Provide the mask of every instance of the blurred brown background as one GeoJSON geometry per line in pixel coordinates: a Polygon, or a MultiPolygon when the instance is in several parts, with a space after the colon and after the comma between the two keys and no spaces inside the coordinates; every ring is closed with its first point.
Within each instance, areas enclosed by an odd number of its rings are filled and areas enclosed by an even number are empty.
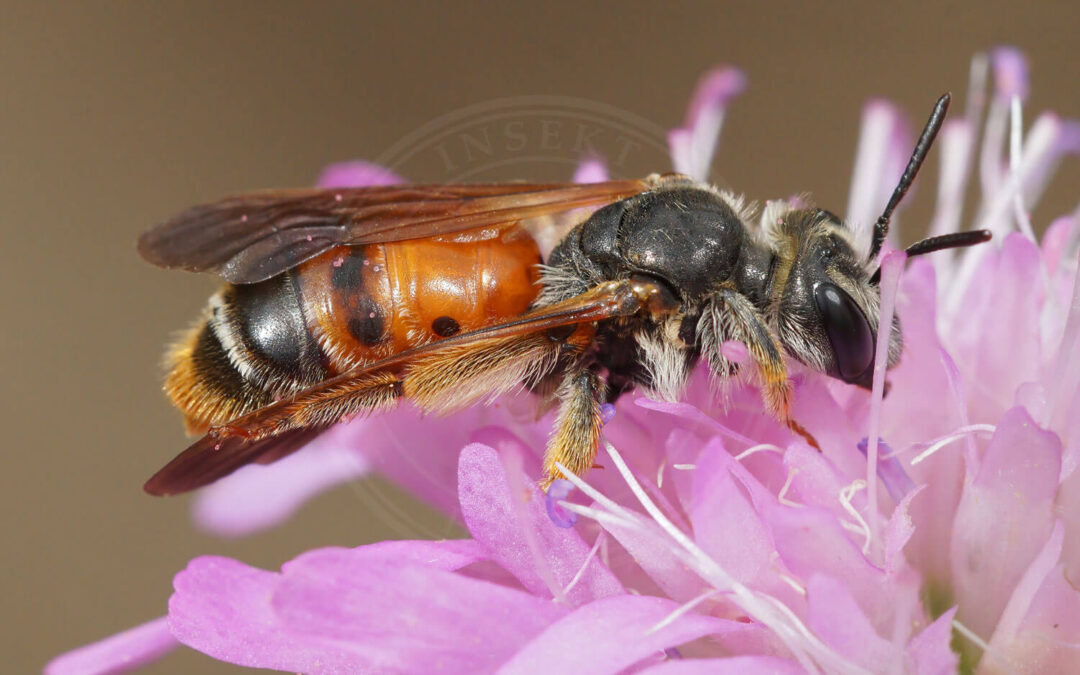
{"type": "MultiPolygon", "coordinates": [[[[140,230],[188,205],[243,189],[310,184],[324,163],[354,157],[375,157],[416,128],[457,108],[495,98],[535,94],[574,96],[617,107],[665,128],[679,124],[697,77],[714,63],[733,63],[747,71],[751,83],[728,117],[714,174],[753,197],[777,197],[808,189],[835,212],[845,208],[861,104],[872,95],[896,99],[918,123],[941,90],[964,94],[971,53],[1002,43],[1018,44],[1029,56],[1034,74],[1028,116],[1044,108],[1080,116],[1079,3],[894,3],[888,12],[865,3],[651,2],[568,3],[467,4],[445,3],[49,3],[0,4],[0,208],[3,329],[0,333],[0,418],[5,429],[2,459],[1,671],[31,673],[56,653],[163,614],[172,574],[198,553],[223,553],[269,568],[313,546],[452,533],[451,528],[401,496],[405,516],[387,517],[379,504],[390,488],[369,483],[319,498],[284,527],[243,541],[222,541],[193,531],[184,499],[154,500],[139,490],[144,479],[184,444],[178,417],[159,393],[159,358],[166,338],[193,318],[214,286],[212,279],[152,269],[136,256],[133,243],[140,230]]],[[[1068,161],[1035,216],[1041,222],[1075,207],[1080,177],[1075,160],[1068,161]]],[[[199,655],[174,654],[152,672],[230,672],[199,655]]],[[[926,221],[933,190],[922,189],[904,218],[909,226],[926,221]]],[[[410,166],[410,179],[439,180],[441,167],[410,166]]],[[[632,176],[670,167],[628,166],[632,176]]],[[[936,180],[936,157],[923,180],[936,180]]]]}

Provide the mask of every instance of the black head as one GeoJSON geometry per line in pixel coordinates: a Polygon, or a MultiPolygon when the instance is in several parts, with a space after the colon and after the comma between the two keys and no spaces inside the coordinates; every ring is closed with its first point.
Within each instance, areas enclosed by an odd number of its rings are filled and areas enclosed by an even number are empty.
{"type": "MultiPolygon", "coordinates": [[[[844,381],[868,388],[871,383],[879,319],[879,293],[853,244],[853,233],[832,214],[817,208],[789,210],[777,219],[769,234],[779,254],[773,284],[773,300],[771,306],[778,335],[787,352],[808,366],[844,381]]],[[[889,337],[889,367],[899,360],[902,344],[899,321],[894,317],[889,337]]]]}
{"type": "MultiPolygon", "coordinates": [[[[773,281],[774,320],[781,340],[789,354],[807,365],[847,382],[870,389],[879,330],[880,272],[876,260],[887,234],[891,215],[912,184],[941,126],[951,98],[947,93],[938,100],[899,182],[875,227],[870,249],[866,256],[857,255],[852,230],[830,212],[814,208],[790,209],[781,203],[766,210],[762,221],[780,260],[773,281]]],[[[947,248],[969,246],[990,240],[990,232],[984,230],[950,234],[921,241],[905,249],[909,257],[947,248]]],[[[889,333],[888,368],[898,363],[902,347],[902,337],[899,319],[894,315],[889,333]]]]}

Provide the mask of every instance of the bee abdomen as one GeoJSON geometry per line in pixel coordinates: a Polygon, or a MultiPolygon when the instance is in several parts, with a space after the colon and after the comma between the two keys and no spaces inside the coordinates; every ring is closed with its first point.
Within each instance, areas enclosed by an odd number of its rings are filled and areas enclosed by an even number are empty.
{"type": "Polygon", "coordinates": [[[213,424],[220,424],[270,403],[275,399],[316,383],[326,377],[323,354],[307,327],[292,275],[287,273],[258,284],[228,286],[211,298],[204,320],[170,351],[165,389],[170,398],[186,415],[189,430],[200,431],[213,424]]]}
{"type": "Polygon", "coordinates": [[[262,388],[273,391],[289,391],[318,382],[326,376],[322,351],[309,329],[301,306],[298,288],[293,273],[286,273],[261,283],[227,287],[222,294],[222,320],[215,325],[215,332],[228,351],[233,362],[238,364],[248,380],[260,384],[262,388]]]}

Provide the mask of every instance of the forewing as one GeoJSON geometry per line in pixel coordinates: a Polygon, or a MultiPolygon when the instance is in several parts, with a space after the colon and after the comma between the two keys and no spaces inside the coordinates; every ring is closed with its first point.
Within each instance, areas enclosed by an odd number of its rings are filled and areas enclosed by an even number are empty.
{"type": "Polygon", "coordinates": [[[383,186],[341,189],[282,190],[238,196],[189,209],[143,234],[137,249],[147,261],[164,268],[215,272],[231,283],[254,283],[277,275],[335,246],[397,241],[443,235],[537,219],[586,207],[598,207],[649,189],[647,180],[625,180],[590,184],[536,184],[522,183],[475,185],[383,186]]]}

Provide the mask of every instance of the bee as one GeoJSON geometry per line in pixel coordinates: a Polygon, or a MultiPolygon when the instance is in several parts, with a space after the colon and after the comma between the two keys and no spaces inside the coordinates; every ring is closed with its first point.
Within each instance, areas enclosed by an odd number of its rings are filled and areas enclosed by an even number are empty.
{"type": "MultiPolygon", "coordinates": [[[[543,465],[542,487],[561,476],[560,465],[579,475],[594,465],[601,429],[601,405],[638,386],[664,399],[676,399],[700,359],[720,381],[748,368],[757,380],[767,413],[813,440],[790,416],[792,392],[784,357],[846,382],[870,389],[879,329],[879,269],[874,269],[893,211],[908,191],[941,125],[950,100],[947,94],[938,100],[889,203],[875,225],[868,254],[857,255],[853,229],[828,210],[785,202],[770,202],[753,228],[754,210],[733,194],[676,174],[589,184],[430,185],[275,191],[241,196],[190,209],[142,235],[138,251],[155,266],[216,273],[228,283],[211,299],[200,323],[170,350],[165,392],[185,416],[188,431],[205,434],[145,483],[153,495],[177,494],[206,485],[251,462],[269,462],[284,456],[343,419],[383,411],[405,398],[426,412],[447,413],[524,385],[559,409],[543,465]],[[746,345],[749,357],[743,365],[728,359],[721,346],[732,339],[746,345]]],[[[971,231],[926,239],[906,249],[909,256],[988,241],[989,231],[971,231]]],[[[889,368],[898,363],[903,340],[896,318],[887,332],[889,368]]]]}

